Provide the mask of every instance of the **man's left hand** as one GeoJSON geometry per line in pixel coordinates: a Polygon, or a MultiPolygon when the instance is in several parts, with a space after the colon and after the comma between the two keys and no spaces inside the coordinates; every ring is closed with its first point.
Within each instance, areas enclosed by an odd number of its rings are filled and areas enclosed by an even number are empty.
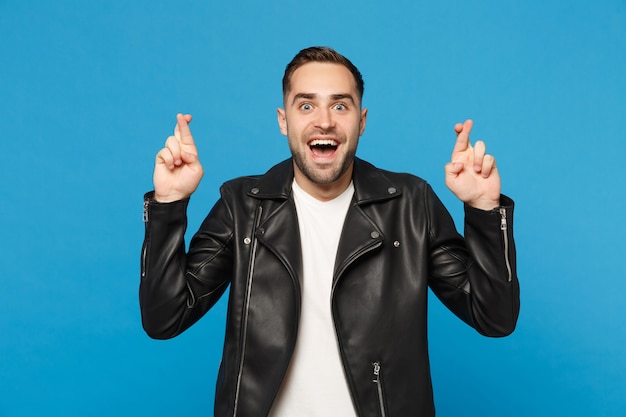
{"type": "Polygon", "coordinates": [[[486,147],[484,141],[477,141],[472,147],[469,136],[473,125],[472,120],[466,120],[463,124],[457,123],[454,128],[457,138],[452,154],[451,161],[445,166],[446,186],[462,201],[473,207],[485,210],[490,210],[500,206],[500,198],[501,182],[495,159],[492,155],[486,154],[486,147]]]}

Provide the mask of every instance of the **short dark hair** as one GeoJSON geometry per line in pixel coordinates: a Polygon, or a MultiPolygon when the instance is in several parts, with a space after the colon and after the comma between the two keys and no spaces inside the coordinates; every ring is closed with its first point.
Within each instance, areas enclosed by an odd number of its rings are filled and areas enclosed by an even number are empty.
{"type": "Polygon", "coordinates": [[[286,96],[291,87],[291,78],[294,72],[300,67],[310,62],[333,63],[343,65],[351,72],[355,79],[357,90],[361,100],[364,92],[364,82],[361,74],[357,67],[347,58],[329,47],[317,46],[313,46],[302,50],[287,64],[282,81],[283,96],[286,96]]]}

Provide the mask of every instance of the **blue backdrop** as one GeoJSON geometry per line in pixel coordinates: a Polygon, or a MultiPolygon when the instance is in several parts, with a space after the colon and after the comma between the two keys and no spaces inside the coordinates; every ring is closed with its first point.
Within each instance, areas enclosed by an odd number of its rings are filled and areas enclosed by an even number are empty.
{"type": "Polygon", "coordinates": [[[485,339],[460,322],[432,297],[430,335],[436,402],[439,416],[617,416],[626,414],[626,349],[624,301],[626,297],[624,163],[626,148],[626,4],[623,0],[463,1],[233,1],[0,1],[0,116],[3,122],[0,215],[0,416],[134,416],[211,415],[215,380],[221,352],[225,314],[223,302],[184,335],[169,341],[151,341],[141,329],[138,305],[139,254],[143,236],[142,195],[150,189],[154,156],[172,130],[177,111],[194,114],[193,130],[207,174],[190,205],[190,230],[195,230],[217,197],[220,183],[235,176],[262,172],[289,154],[285,139],[277,129],[275,108],[281,105],[280,81],[285,64],[304,46],[331,45],[352,59],[365,75],[368,124],[358,155],[384,168],[414,173],[428,179],[459,222],[462,207],[443,185],[443,169],[454,144],[453,124],[471,116],[475,121],[474,138],[486,140],[489,151],[496,155],[507,193],[517,201],[516,234],[523,305],[517,331],[506,339],[485,339]]]}

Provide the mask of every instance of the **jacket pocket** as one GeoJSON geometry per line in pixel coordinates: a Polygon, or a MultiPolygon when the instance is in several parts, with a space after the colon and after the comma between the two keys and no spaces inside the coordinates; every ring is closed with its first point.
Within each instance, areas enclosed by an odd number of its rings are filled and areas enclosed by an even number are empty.
{"type": "Polygon", "coordinates": [[[377,403],[379,411],[381,417],[386,417],[387,415],[385,404],[385,397],[384,390],[383,377],[381,363],[378,361],[372,363],[373,369],[373,377],[372,382],[376,385],[377,403]]]}

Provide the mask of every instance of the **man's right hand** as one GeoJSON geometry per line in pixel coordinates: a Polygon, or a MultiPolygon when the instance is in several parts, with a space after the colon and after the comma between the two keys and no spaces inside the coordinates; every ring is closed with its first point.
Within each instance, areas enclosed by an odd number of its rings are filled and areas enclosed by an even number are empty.
{"type": "Polygon", "coordinates": [[[189,126],[192,119],[191,115],[177,114],[177,123],[174,131],[174,135],[167,138],[164,148],[159,151],[156,157],[153,180],[155,192],[154,199],[159,202],[170,202],[180,200],[188,197],[196,190],[203,175],[203,169],[198,157],[198,153],[189,126]]]}

